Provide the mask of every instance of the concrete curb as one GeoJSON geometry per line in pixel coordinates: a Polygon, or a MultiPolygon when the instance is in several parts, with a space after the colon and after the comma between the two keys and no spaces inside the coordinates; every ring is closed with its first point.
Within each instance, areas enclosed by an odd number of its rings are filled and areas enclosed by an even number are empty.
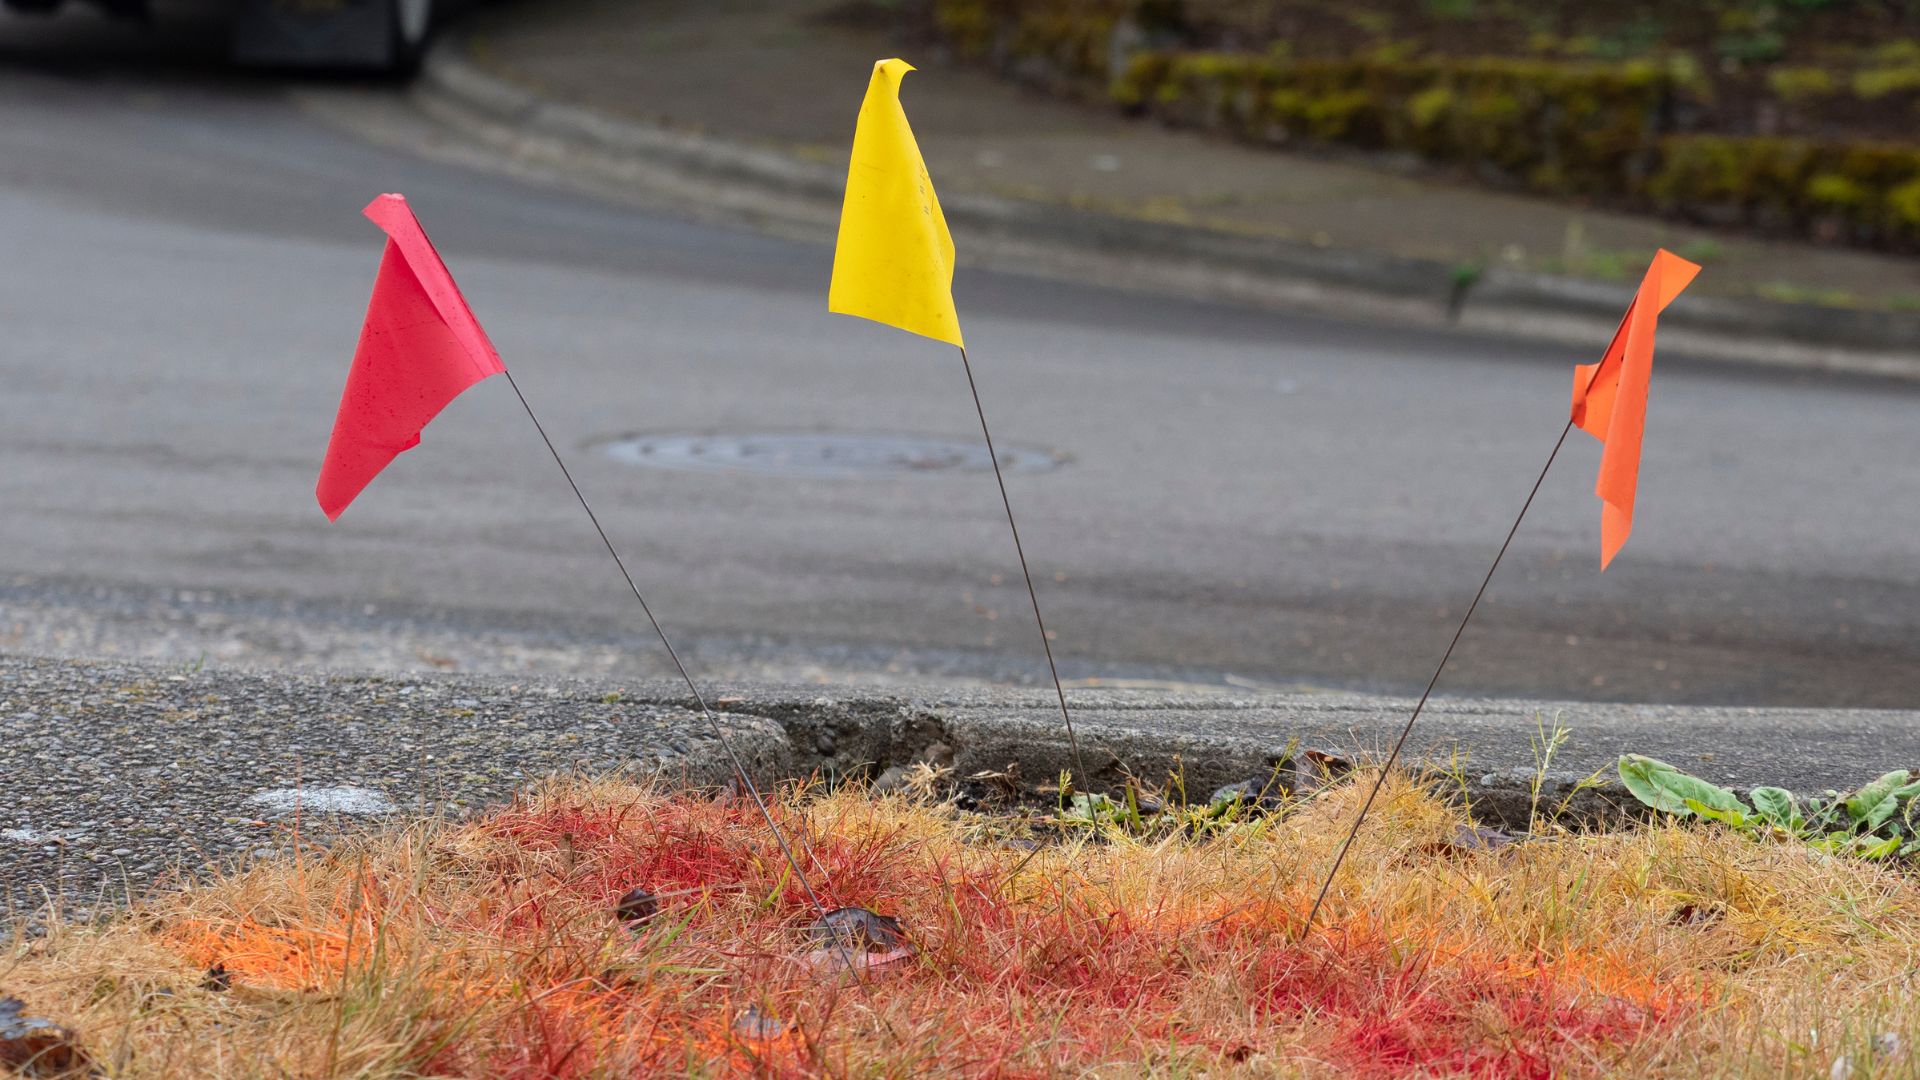
{"type": "MultiPolygon", "coordinates": [[[[1492,699],[1436,699],[1429,704],[1405,751],[1407,767],[1452,776],[1479,817],[1523,828],[1531,816],[1537,779],[1542,810],[1561,806],[1575,819],[1614,817],[1637,809],[1611,779],[1621,753],[1646,754],[1738,791],[1772,783],[1803,794],[1852,789],[1890,769],[1920,763],[1920,712],[1574,703],[1492,699]],[[1550,756],[1545,751],[1557,726],[1566,737],[1550,756]]],[[[1202,799],[1222,785],[1253,779],[1292,782],[1308,750],[1349,762],[1379,761],[1401,730],[1413,699],[1351,694],[1170,695],[1157,691],[1076,691],[1070,696],[1076,732],[1095,790],[1116,791],[1131,777],[1154,789],[1177,777],[1191,798],[1202,799]]],[[[870,773],[922,761],[951,766],[961,778],[983,771],[1014,772],[1030,785],[1048,782],[1074,766],[1056,705],[1048,694],[1030,690],[846,690],[769,686],[725,695],[728,712],[770,721],[786,732],[796,764],[833,773],[870,773]]],[[[687,704],[670,684],[656,683],[631,691],[635,700],[661,707],[687,704]]]]}
{"type": "MultiPolygon", "coordinates": [[[[728,776],[727,759],[679,683],[454,676],[313,675],[0,656],[0,775],[30,777],[0,801],[0,892],[18,903],[48,888],[75,898],[160,884],[179,863],[191,875],[235,858],[270,853],[289,840],[257,807],[262,796],[348,791],[386,813],[467,811],[501,803],[523,784],[557,771],[659,775],[674,783],[711,787],[728,776]]],[[[1856,787],[1889,768],[1920,764],[1920,712],[1565,704],[1525,701],[1441,700],[1432,702],[1408,749],[1407,766],[1447,776],[1481,819],[1524,828],[1537,805],[1576,818],[1609,818],[1636,809],[1608,780],[1619,753],[1642,752],[1738,790],[1771,782],[1801,793],[1856,787]],[[1540,740],[1557,723],[1569,735],[1545,762],[1540,740]]],[[[717,689],[711,703],[748,767],[763,778],[871,778],[920,761],[947,767],[961,780],[986,771],[1010,776],[1031,797],[1073,764],[1051,696],[1034,690],[875,689],[766,685],[717,689]]],[[[1352,762],[1372,759],[1398,734],[1410,700],[1352,695],[1227,695],[1077,690],[1073,695],[1076,732],[1096,790],[1117,791],[1132,777],[1151,790],[1176,783],[1196,802],[1222,785],[1244,781],[1318,782],[1317,772],[1294,764],[1310,749],[1352,762]]],[[[309,803],[303,834],[318,839],[342,825],[309,803]]]]}
{"type": "MultiPolygon", "coordinates": [[[[987,266],[1180,295],[1581,344],[1610,337],[1631,295],[1631,287],[1492,268],[1468,283],[1447,263],[1336,250],[1026,201],[958,193],[942,203],[971,260],[987,266]]],[[[722,214],[783,225],[814,237],[830,236],[845,181],[840,169],[767,149],[653,126],[555,100],[483,68],[456,36],[433,49],[413,92],[424,112],[516,157],[593,173],[604,180],[641,186],[722,214]]],[[[1662,320],[1663,344],[1672,353],[1748,366],[1920,380],[1920,316],[1857,311],[1766,301],[1686,296],[1662,320]]]]}

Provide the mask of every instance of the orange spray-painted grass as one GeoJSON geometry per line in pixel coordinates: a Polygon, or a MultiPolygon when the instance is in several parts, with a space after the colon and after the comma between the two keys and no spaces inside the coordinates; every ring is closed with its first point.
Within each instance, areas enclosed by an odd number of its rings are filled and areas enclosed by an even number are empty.
{"type": "Polygon", "coordinates": [[[918,954],[853,981],[822,960],[803,930],[815,913],[750,805],[618,784],[558,781],[467,824],[420,823],[293,864],[266,864],[146,905],[106,927],[63,929],[10,961],[7,990],[124,1051],[114,1075],[620,1077],[662,1074],[1047,1076],[1201,1072],[1217,1075],[1545,1077],[1745,1075],[1807,1064],[1807,1015],[1778,1016],[1801,1000],[1831,1032],[1826,1046],[1912,1014],[1890,978],[1913,967],[1920,898],[1912,880],[1790,848],[1669,826],[1598,836],[1559,835],[1495,852],[1448,853],[1435,844],[1461,821],[1459,810],[1408,781],[1394,781],[1337,886],[1330,919],[1304,942],[1295,939],[1312,888],[1352,808],[1352,792],[1335,788],[1274,818],[1247,820],[1210,836],[1139,839],[1090,828],[1034,850],[1018,822],[967,816],[945,805],[853,793],[790,793],[775,809],[787,830],[806,837],[829,904],[858,904],[900,919],[918,954]],[[659,914],[635,927],[614,917],[616,899],[638,885],[659,897],[659,914]],[[202,985],[215,965],[232,981],[224,991],[202,985]],[[1679,910],[1719,912],[1712,921],[1673,918],[1679,910]],[[150,1005],[158,986],[169,990],[163,1015],[150,1005]],[[1792,890],[1825,889],[1817,904],[1792,890]]]}

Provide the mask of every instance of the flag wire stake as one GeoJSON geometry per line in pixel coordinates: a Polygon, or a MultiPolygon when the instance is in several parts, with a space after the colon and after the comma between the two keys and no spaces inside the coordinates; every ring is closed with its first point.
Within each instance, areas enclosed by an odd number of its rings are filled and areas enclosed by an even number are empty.
{"type": "MultiPolygon", "coordinates": [[[[653,628],[705,719],[731,761],[736,773],[773,835],[790,869],[824,922],[828,911],[796,858],[790,845],[724,729],[717,720],[599,520],[509,369],[502,364],[502,373],[526,412],[653,628]]],[[[877,1005],[870,986],[856,965],[851,950],[833,927],[827,926],[827,930],[846,964],[872,1005],[877,1005]]],[[[875,1015],[897,1041],[898,1037],[891,1024],[876,1008],[875,1015]]],[[[801,845],[818,868],[818,860],[802,836],[801,845]]]]}
{"type": "Polygon", "coordinates": [[[1009,524],[1017,554],[1039,631],[1069,742],[1074,764],[1084,782],[1091,784],[1091,775],[1086,768],[1072,722],[1034,585],[1021,542],[1000,464],[965,347],[959,345],[959,350],[1009,524]]]}
{"type": "Polygon", "coordinates": [[[1443,672],[1529,509],[1573,427],[1571,416],[1548,457],[1528,496],[1460,623],[1425,690],[1414,708],[1373,785],[1349,832],[1344,839],[1322,884],[1300,934],[1302,941],[1310,933],[1334,880],[1355,838],[1443,672]]]}

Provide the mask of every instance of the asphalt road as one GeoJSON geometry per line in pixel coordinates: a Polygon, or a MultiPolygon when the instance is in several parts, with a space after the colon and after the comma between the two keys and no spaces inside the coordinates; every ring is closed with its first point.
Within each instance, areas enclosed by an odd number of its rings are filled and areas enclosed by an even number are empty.
{"type": "MultiPolygon", "coordinates": [[[[554,666],[591,652],[596,670],[658,674],[662,661],[508,387],[497,379],[465,395],[333,526],[311,494],[381,247],[359,207],[382,190],[407,193],[656,606],[705,674],[732,678],[764,670],[1045,678],[991,473],[933,468],[841,476],[664,470],[616,462],[603,442],[624,435],[889,434],[969,441],[979,432],[952,350],[824,310],[830,250],[532,185],[372,142],[317,118],[301,99],[336,94],[404,111],[397,88],[225,72],[194,33],[120,46],[121,34],[77,24],[58,33],[0,23],[0,647],[406,666],[487,667],[488,658],[329,649],[332,634],[397,639],[426,624],[448,642],[502,633],[538,643],[554,666]]],[[[1008,478],[1064,672],[1071,678],[1155,677],[1418,690],[1562,425],[1576,351],[1167,300],[962,269],[955,289],[987,409],[1001,441],[1062,457],[1062,467],[1008,478]]],[[[1597,446],[1577,433],[1561,456],[1442,687],[1456,693],[1759,705],[1914,706],[1920,696],[1920,393],[1908,385],[1748,372],[1663,356],[1655,386],[1635,537],[1610,572],[1598,574],[1597,446]]]]}

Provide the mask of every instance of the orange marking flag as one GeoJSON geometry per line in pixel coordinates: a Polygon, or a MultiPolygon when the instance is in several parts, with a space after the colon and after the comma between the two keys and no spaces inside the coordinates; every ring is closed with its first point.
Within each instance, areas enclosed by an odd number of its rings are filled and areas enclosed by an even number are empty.
{"type": "Polygon", "coordinates": [[[1601,570],[1605,570],[1627,539],[1631,530],[1658,316],[1698,274],[1700,267],[1663,249],[1658,251],[1601,362],[1576,366],[1571,406],[1572,422],[1605,443],[1594,493],[1603,500],[1601,570]]]}
{"type": "Polygon", "coordinates": [[[316,490],[318,501],[329,519],[334,521],[388,463],[420,442],[420,431],[462,391],[506,369],[403,196],[385,193],[369,204],[364,214],[389,235],[316,490]]]}

